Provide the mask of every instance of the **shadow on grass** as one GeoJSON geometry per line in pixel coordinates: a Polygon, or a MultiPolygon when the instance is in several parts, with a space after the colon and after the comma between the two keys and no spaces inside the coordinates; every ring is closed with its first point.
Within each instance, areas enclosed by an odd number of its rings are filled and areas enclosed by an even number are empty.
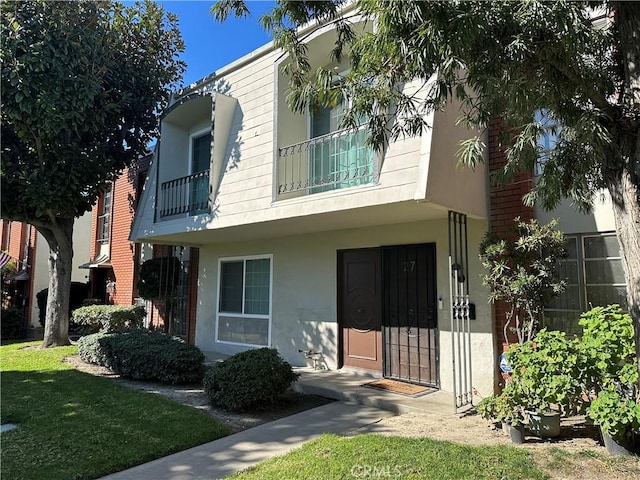
{"type": "Polygon", "coordinates": [[[135,465],[224,436],[227,429],[214,419],[198,411],[156,396],[127,389],[105,379],[71,370],[18,371],[3,371],[1,376],[2,398],[1,422],[19,424],[18,429],[3,433],[1,458],[3,478],[47,479],[94,478],[135,465]]]}

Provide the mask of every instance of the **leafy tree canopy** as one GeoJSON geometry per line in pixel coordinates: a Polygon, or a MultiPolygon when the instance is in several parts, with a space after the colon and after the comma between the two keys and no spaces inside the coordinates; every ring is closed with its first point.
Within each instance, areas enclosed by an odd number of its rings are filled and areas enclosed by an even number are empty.
{"type": "Polygon", "coordinates": [[[115,179],[121,171],[146,151],[146,146],[157,133],[157,114],[168,101],[169,89],[177,87],[186,65],[176,57],[184,48],[175,15],[166,14],[162,6],[150,1],[129,6],[113,1],[52,2],[41,0],[0,3],[1,25],[0,76],[2,95],[1,111],[2,155],[1,179],[2,218],[33,224],[49,244],[49,285],[43,346],[50,346],[68,343],[68,311],[71,274],[73,224],[75,218],[90,210],[107,183],[115,179]]]}
{"type": "MultiPolygon", "coordinates": [[[[486,127],[491,119],[500,115],[508,135],[502,140],[510,161],[503,173],[506,179],[519,170],[531,172],[542,151],[535,140],[551,125],[557,125],[558,144],[545,162],[543,175],[528,200],[541,200],[547,208],[555,206],[564,196],[571,196],[582,209],[590,208],[594,190],[618,182],[623,168],[631,175],[634,185],[640,184],[640,165],[634,164],[628,150],[637,151],[637,144],[622,148],[623,137],[633,143],[640,126],[640,86],[631,82],[628,57],[635,54],[621,47],[638,41],[640,7],[632,2],[500,1],[414,1],[355,0],[353,10],[342,11],[349,1],[281,1],[261,21],[274,35],[275,45],[283,48],[292,60],[285,66],[291,82],[289,105],[300,113],[311,105],[332,103],[341,96],[351,99],[343,126],[355,126],[363,114],[370,115],[371,143],[381,149],[389,139],[420,133],[426,127],[425,112],[441,108],[454,97],[462,102],[461,122],[474,127],[486,127]],[[353,69],[339,86],[332,82],[335,72],[322,66],[311,69],[303,39],[296,34],[297,28],[311,21],[336,23],[338,34],[334,49],[328,55],[326,64],[348,52],[353,69]],[[356,36],[350,22],[358,13],[365,22],[375,23],[375,33],[356,36]],[[417,78],[424,78],[423,95],[403,91],[404,84],[417,78]],[[594,18],[613,18],[617,21],[594,23],[594,18]],[[538,111],[546,112],[543,117],[534,117],[538,111]]],[[[217,19],[223,21],[230,14],[243,16],[249,12],[243,0],[220,0],[211,9],[217,19]]],[[[459,160],[473,166],[482,160],[482,142],[480,136],[463,143],[459,160]]]]}
{"type": "MultiPolygon", "coordinates": [[[[640,358],[640,2],[508,0],[496,1],[432,1],[344,0],[306,1],[277,0],[274,9],[262,18],[263,25],[273,32],[275,45],[283,49],[289,60],[284,65],[290,81],[289,106],[300,113],[308,108],[348,100],[343,127],[353,127],[368,115],[371,145],[382,150],[391,138],[419,134],[426,126],[426,113],[445,107],[453,99],[461,104],[460,124],[480,129],[481,135],[462,142],[458,161],[475,167],[481,160],[485,147],[481,137],[493,119],[502,119],[504,134],[493,147],[506,151],[507,163],[495,178],[508,181],[517,171],[533,172],[539,158],[545,157],[541,174],[524,201],[551,209],[568,196],[578,208],[588,211],[601,188],[609,190],[627,285],[628,308],[635,325],[638,368],[640,358]],[[323,66],[310,65],[305,44],[306,31],[298,28],[316,21],[318,26],[332,22],[336,27],[336,41],[323,66]],[[335,72],[326,67],[343,55],[349,55],[353,68],[339,84],[333,81],[335,72]],[[546,153],[537,141],[548,129],[558,137],[555,148],[546,153]],[[374,27],[357,36],[352,25],[356,18],[374,27]],[[407,82],[421,79],[422,87],[418,93],[404,88],[407,82]]],[[[231,14],[246,15],[248,11],[243,0],[219,0],[211,10],[219,21],[231,14]]]]}
{"type": "Polygon", "coordinates": [[[168,87],[176,87],[184,70],[184,63],[175,59],[184,48],[175,17],[153,2],[140,3],[127,7],[115,2],[63,2],[23,1],[2,3],[1,87],[2,91],[2,216],[14,220],[47,224],[57,217],[77,217],[90,210],[102,188],[146,150],[146,146],[156,133],[156,114],[168,100],[168,87]]]}

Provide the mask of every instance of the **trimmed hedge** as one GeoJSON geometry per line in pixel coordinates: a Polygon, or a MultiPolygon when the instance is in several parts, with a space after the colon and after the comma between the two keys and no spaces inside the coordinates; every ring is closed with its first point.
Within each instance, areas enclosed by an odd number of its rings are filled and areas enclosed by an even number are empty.
{"type": "Polygon", "coordinates": [[[173,384],[196,383],[201,381],[204,373],[204,355],[197,347],[184,343],[181,339],[169,336],[161,332],[141,329],[134,329],[116,333],[98,333],[80,338],[78,342],[78,353],[82,359],[87,362],[105,366],[123,376],[138,380],[154,380],[173,384]]]}
{"type": "Polygon", "coordinates": [[[122,330],[126,328],[141,328],[146,314],[144,307],[140,306],[98,305],[91,305],[78,308],[73,311],[70,321],[77,326],[84,335],[100,332],[114,332],[122,330]]]}
{"type": "Polygon", "coordinates": [[[215,365],[206,372],[204,379],[204,390],[212,405],[231,411],[236,411],[265,406],[272,404],[298,379],[299,374],[293,372],[290,364],[282,359],[276,349],[260,348],[239,353],[215,365]]]}
{"type": "Polygon", "coordinates": [[[25,337],[25,317],[24,319],[23,309],[11,307],[6,309],[4,307],[1,311],[0,328],[0,338],[4,340],[11,339],[19,339],[25,337]]]}

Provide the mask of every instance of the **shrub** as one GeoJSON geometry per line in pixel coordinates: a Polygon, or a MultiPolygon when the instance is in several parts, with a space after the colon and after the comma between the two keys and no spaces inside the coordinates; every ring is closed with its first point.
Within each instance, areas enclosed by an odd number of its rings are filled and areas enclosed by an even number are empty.
{"type": "Polygon", "coordinates": [[[116,333],[100,333],[82,337],[78,342],[78,352],[81,358],[85,361],[105,366],[123,376],[138,380],[157,380],[162,382],[175,384],[184,383],[195,383],[202,380],[204,356],[197,347],[184,343],[181,339],[169,336],[160,332],[141,329],[133,329],[116,333]]]}
{"type": "Polygon", "coordinates": [[[77,325],[83,334],[97,333],[98,331],[105,332],[113,332],[129,328],[141,328],[146,314],[144,307],[138,306],[95,305],[94,305],[79,307],[73,311],[71,318],[71,322],[77,325]]]}
{"type": "Polygon", "coordinates": [[[587,361],[583,381],[593,397],[588,414],[600,426],[602,431],[624,444],[632,435],[640,432],[640,409],[638,385],[638,374],[636,363],[634,329],[631,317],[628,313],[624,313],[619,305],[611,305],[604,307],[596,307],[581,315],[580,324],[583,328],[582,343],[587,361]]]}
{"type": "Polygon", "coordinates": [[[175,289],[179,282],[181,267],[180,261],[177,257],[169,256],[150,259],[141,264],[139,272],[139,278],[137,286],[140,297],[153,300],[160,299],[171,298],[174,294],[175,289]]]}
{"type": "Polygon", "coordinates": [[[566,256],[564,233],[556,230],[557,219],[545,225],[539,225],[535,219],[524,223],[517,217],[513,238],[503,238],[492,232],[487,233],[480,247],[480,259],[486,270],[482,277],[483,284],[489,288],[489,298],[491,302],[504,301],[508,306],[503,331],[505,341],[509,341],[509,333],[515,334],[519,344],[532,340],[545,305],[564,290],[566,281],[561,279],[556,264],[566,256]]]}
{"type": "Polygon", "coordinates": [[[3,340],[12,339],[24,338],[25,334],[25,321],[22,309],[16,308],[9,308],[5,309],[3,308],[1,312],[1,323],[0,336],[3,340]]]}
{"type": "Polygon", "coordinates": [[[77,343],[77,350],[78,354],[82,360],[88,363],[105,366],[109,366],[110,351],[108,355],[107,353],[108,343],[103,344],[102,340],[114,334],[100,333],[95,334],[87,335],[80,338],[77,343]]]}
{"type": "Polygon", "coordinates": [[[204,380],[204,390],[212,405],[228,410],[237,411],[271,404],[281,396],[298,378],[299,374],[293,372],[290,364],[282,359],[276,349],[262,348],[247,351],[237,354],[222,362],[218,363],[206,372],[204,380]]]}
{"type": "Polygon", "coordinates": [[[511,345],[507,353],[507,359],[512,370],[511,382],[521,390],[527,409],[542,412],[549,409],[551,405],[559,405],[565,414],[575,414],[582,406],[582,394],[585,386],[581,380],[585,360],[579,339],[567,339],[565,332],[551,331],[543,329],[535,336],[533,341],[511,345]]]}

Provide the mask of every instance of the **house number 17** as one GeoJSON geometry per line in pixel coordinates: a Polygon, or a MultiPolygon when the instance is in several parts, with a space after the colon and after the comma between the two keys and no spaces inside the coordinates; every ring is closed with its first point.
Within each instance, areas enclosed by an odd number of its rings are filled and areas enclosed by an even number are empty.
{"type": "Polygon", "coordinates": [[[414,272],[415,270],[416,261],[407,261],[403,262],[403,272],[414,272]]]}

